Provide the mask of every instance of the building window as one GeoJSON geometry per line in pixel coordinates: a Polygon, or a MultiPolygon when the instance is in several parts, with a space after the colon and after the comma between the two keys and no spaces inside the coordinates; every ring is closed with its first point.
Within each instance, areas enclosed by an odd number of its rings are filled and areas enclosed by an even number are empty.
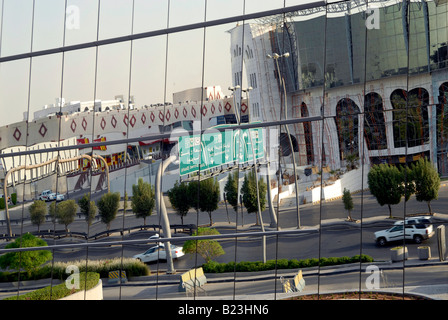
{"type": "Polygon", "coordinates": [[[364,117],[364,132],[367,145],[369,150],[381,150],[387,148],[387,144],[385,122],[383,110],[383,105],[382,98],[378,93],[373,92],[368,94],[365,96],[364,117]]]}
{"type": "Polygon", "coordinates": [[[336,108],[336,122],[338,138],[339,142],[340,160],[345,160],[349,161],[358,157],[359,156],[358,129],[358,115],[360,112],[358,107],[353,100],[348,98],[344,98],[339,101],[336,108]]]}
{"type": "Polygon", "coordinates": [[[393,109],[393,123],[394,145],[396,148],[403,147],[415,147],[429,142],[428,112],[429,96],[428,92],[422,88],[415,88],[408,93],[402,89],[397,89],[392,93],[390,98],[393,109]]]}

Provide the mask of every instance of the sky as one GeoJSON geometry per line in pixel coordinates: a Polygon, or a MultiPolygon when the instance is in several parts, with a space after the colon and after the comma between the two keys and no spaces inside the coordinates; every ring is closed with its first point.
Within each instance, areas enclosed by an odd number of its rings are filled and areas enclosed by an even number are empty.
{"type": "MultiPolygon", "coordinates": [[[[104,46],[45,56],[2,63],[0,67],[0,111],[11,110],[6,117],[0,117],[0,126],[23,120],[23,113],[29,109],[31,119],[33,112],[54,103],[56,98],[61,96],[67,101],[90,101],[94,99],[109,100],[118,95],[133,96],[137,106],[167,101],[172,102],[172,93],[202,86],[221,86],[226,93],[232,81],[230,62],[230,35],[227,31],[236,26],[232,23],[203,29],[198,29],[104,46]],[[203,64],[204,42],[206,58],[203,64]]],[[[60,47],[116,37],[213,20],[301,4],[303,0],[103,0],[99,4],[97,0],[66,0],[69,11],[65,14],[65,0],[36,0],[33,7],[33,0],[3,0],[0,4],[2,8],[1,27],[0,56],[4,57],[17,54],[60,47]],[[64,17],[67,17],[68,25],[64,28],[64,17]]]]}

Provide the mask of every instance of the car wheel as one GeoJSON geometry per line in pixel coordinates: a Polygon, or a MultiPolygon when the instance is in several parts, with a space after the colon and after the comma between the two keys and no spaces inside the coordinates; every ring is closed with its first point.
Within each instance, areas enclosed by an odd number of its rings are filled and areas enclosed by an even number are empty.
{"type": "Polygon", "coordinates": [[[383,246],[387,243],[386,239],[382,237],[382,238],[377,239],[377,243],[379,246],[383,246]]]}
{"type": "Polygon", "coordinates": [[[416,244],[421,244],[423,240],[423,238],[421,236],[417,235],[414,237],[414,240],[416,244]]]}

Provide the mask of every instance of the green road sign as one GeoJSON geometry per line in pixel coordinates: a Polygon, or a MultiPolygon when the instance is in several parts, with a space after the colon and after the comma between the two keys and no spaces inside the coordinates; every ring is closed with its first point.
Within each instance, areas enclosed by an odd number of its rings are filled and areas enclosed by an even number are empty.
{"type": "Polygon", "coordinates": [[[199,171],[199,164],[202,171],[221,166],[222,165],[236,162],[243,163],[253,161],[254,153],[256,159],[264,158],[263,135],[261,128],[249,129],[234,129],[230,126],[225,126],[229,128],[224,131],[218,131],[202,134],[204,135],[183,136],[179,138],[180,175],[190,174],[199,171]],[[250,139],[249,132],[252,134],[252,140],[250,139]],[[254,150],[252,150],[252,141],[254,146],[254,150]]]}

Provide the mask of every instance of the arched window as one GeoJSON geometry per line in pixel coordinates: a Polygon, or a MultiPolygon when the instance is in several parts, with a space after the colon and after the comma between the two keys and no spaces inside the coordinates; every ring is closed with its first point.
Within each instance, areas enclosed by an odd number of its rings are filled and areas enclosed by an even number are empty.
{"type": "Polygon", "coordinates": [[[437,107],[436,111],[437,127],[437,147],[438,167],[439,173],[445,175],[448,171],[448,161],[447,157],[448,151],[448,82],[444,82],[439,88],[439,94],[437,107]]]}
{"type": "Polygon", "coordinates": [[[349,160],[349,158],[355,158],[359,156],[359,150],[358,135],[359,127],[358,120],[358,115],[360,111],[358,107],[354,101],[348,98],[344,98],[339,101],[336,107],[336,123],[339,142],[340,158],[342,160],[349,160]]]}
{"type": "Polygon", "coordinates": [[[409,91],[409,95],[404,89],[396,89],[391,95],[391,103],[393,107],[393,119],[394,145],[396,148],[405,146],[412,147],[422,145],[429,142],[429,129],[428,114],[429,94],[424,88],[416,88],[409,91]]]}
{"type": "MultiPolygon", "coordinates": [[[[307,121],[308,122],[303,122],[304,136],[305,145],[306,149],[306,154],[307,164],[313,164],[314,162],[314,151],[313,144],[312,127],[311,122],[307,121]]],[[[301,116],[304,117],[309,117],[309,114],[307,106],[303,101],[301,104],[301,116]]]]}
{"type": "Polygon", "coordinates": [[[369,150],[378,150],[387,149],[387,144],[385,122],[383,110],[383,104],[382,97],[378,94],[374,92],[368,93],[365,97],[365,104],[364,111],[365,109],[364,122],[364,130],[367,146],[369,150]]]}

